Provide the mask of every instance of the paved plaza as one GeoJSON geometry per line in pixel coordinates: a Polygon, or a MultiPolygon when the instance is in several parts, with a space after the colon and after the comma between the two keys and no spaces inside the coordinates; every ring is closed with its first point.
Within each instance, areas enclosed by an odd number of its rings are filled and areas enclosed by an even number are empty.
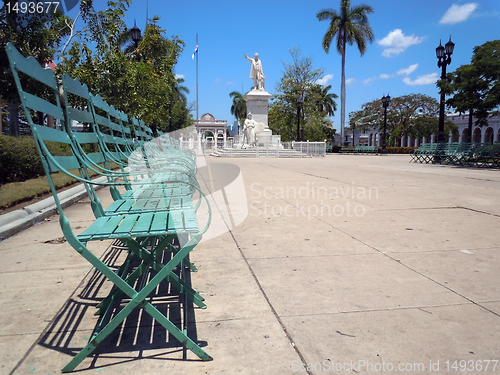
{"type": "MultiPolygon", "coordinates": [[[[230,230],[197,246],[190,256],[200,271],[188,275],[194,288],[206,298],[207,309],[189,308],[188,332],[215,360],[203,362],[176,342],[141,310],[126,319],[125,324],[76,369],[76,373],[125,374],[313,374],[330,373],[383,374],[395,372],[413,374],[463,374],[500,372],[500,213],[500,170],[409,163],[409,155],[328,155],[324,158],[294,159],[254,158],[207,158],[208,166],[198,177],[209,193],[213,188],[211,169],[239,168],[245,186],[239,203],[245,205],[246,219],[237,226],[230,214],[233,202],[226,200],[228,207],[212,204],[215,225],[226,225],[230,230]]],[[[86,261],[63,240],[57,215],[0,242],[0,374],[59,374],[63,366],[85,345],[96,325],[95,306],[112,285],[95,274],[86,261]]],[[[94,220],[89,204],[82,200],[65,210],[76,234],[82,231],[94,220]]],[[[89,243],[89,248],[112,264],[118,264],[127,252],[116,242],[89,243]]],[[[160,288],[156,293],[168,318],[174,322],[181,313],[174,295],[160,288]]],[[[98,192],[105,206],[112,202],[107,188],[98,192]]]]}

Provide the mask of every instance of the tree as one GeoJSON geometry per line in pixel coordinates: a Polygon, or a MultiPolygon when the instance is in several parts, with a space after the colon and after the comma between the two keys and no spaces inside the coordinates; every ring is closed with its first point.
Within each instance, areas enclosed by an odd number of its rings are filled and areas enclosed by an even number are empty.
{"type": "Polygon", "coordinates": [[[269,112],[269,127],[276,134],[280,134],[283,141],[298,140],[298,135],[296,129],[299,116],[304,139],[315,140],[325,140],[325,133],[320,129],[333,126],[327,116],[336,108],[336,104],[333,100],[337,95],[330,94],[317,83],[323,76],[323,69],[313,69],[311,58],[302,58],[300,48],[296,47],[290,50],[292,63],[283,63],[285,71],[283,76],[276,85],[276,93],[273,97],[269,112]],[[302,99],[302,109],[299,115],[298,106],[298,101],[302,99]],[[326,108],[328,103],[331,108],[326,108]]]}
{"type": "MultiPolygon", "coordinates": [[[[25,56],[34,56],[40,64],[44,65],[52,60],[63,39],[69,32],[67,25],[69,19],[59,10],[51,9],[47,12],[39,12],[31,13],[10,11],[19,1],[5,0],[0,10],[0,62],[0,97],[9,102],[10,135],[19,136],[18,96],[14,81],[9,71],[9,64],[5,48],[6,43],[10,42],[25,56]]],[[[23,83],[31,85],[28,81],[23,83]]],[[[36,89],[35,84],[32,89],[36,89]]]]}
{"type": "Polygon", "coordinates": [[[498,108],[500,105],[500,40],[495,40],[493,41],[487,42],[480,46],[475,47],[472,59],[472,65],[474,65],[480,73],[482,78],[487,82],[487,87],[484,92],[484,105],[487,110],[491,110],[496,108],[496,113],[498,113],[498,108]]]}
{"type": "Polygon", "coordinates": [[[318,91],[317,96],[318,94],[318,99],[317,103],[319,111],[324,113],[328,116],[333,116],[335,111],[337,110],[337,105],[334,99],[338,99],[338,95],[329,92],[331,89],[331,85],[327,85],[329,86],[323,87],[317,86],[318,91]]]}
{"type": "MultiPolygon", "coordinates": [[[[439,104],[436,99],[422,94],[411,94],[394,98],[393,97],[387,110],[387,129],[390,140],[389,144],[395,144],[397,140],[403,136],[408,136],[417,138],[424,137],[429,137],[437,132],[438,128],[438,124],[439,104]]],[[[351,128],[357,127],[358,129],[365,130],[374,128],[381,131],[384,125],[384,110],[381,99],[378,99],[364,104],[361,110],[355,111],[350,113],[350,124],[351,128]]],[[[451,132],[456,135],[457,128],[453,125],[445,124],[445,131],[451,132]]]]}
{"type": "Polygon", "coordinates": [[[172,131],[178,128],[190,125],[191,117],[184,95],[186,89],[175,75],[175,67],[185,43],[177,36],[166,38],[162,29],[154,23],[148,23],[137,46],[131,46],[127,41],[129,30],[124,20],[126,12],[131,0],[108,1],[108,9],[97,12],[90,8],[85,15],[86,24],[83,30],[75,36],[63,61],[59,66],[60,72],[67,72],[71,76],[87,84],[91,92],[101,95],[108,103],[123,111],[144,121],[153,128],[172,131]],[[95,44],[95,48],[90,48],[90,44],[95,44]]]}
{"type": "Polygon", "coordinates": [[[438,86],[449,94],[454,92],[454,95],[446,101],[446,105],[459,111],[460,113],[469,112],[468,137],[467,142],[471,142],[472,133],[473,115],[479,118],[477,122],[479,124],[483,123],[488,114],[485,105],[484,97],[483,93],[486,87],[486,82],[481,77],[475,66],[471,65],[462,65],[452,73],[448,73],[445,82],[439,82],[438,86]]]}
{"type": "Polygon", "coordinates": [[[340,12],[330,9],[323,9],[315,15],[321,21],[326,20],[330,21],[328,29],[323,38],[322,44],[323,48],[328,55],[330,46],[335,36],[337,37],[336,43],[337,51],[342,55],[341,97],[341,140],[344,136],[345,112],[345,102],[346,98],[345,85],[345,62],[346,44],[353,45],[355,42],[362,57],[365,54],[367,42],[373,42],[374,38],[374,34],[369,24],[367,15],[373,13],[373,7],[364,4],[357,6],[351,7],[350,0],[341,0],[340,12]]]}
{"type": "Polygon", "coordinates": [[[492,111],[500,105],[500,40],[495,40],[474,48],[474,53],[470,64],[461,66],[453,72],[447,74],[446,79],[438,81],[437,86],[448,94],[454,95],[446,101],[447,106],[455,109],[461,113],[469,112],[468,142],[471,142],[473,121],[473,117],[476,117],[476,125],[487,125],[487,119],[492,111]]]}
{"type": "Polygon", "coordinates": [[[187,101],[186,94],[189,94],[189,89],[183,85],[184,81],[184,78],[178,77],[171,96],[169,98],[169,124],[167,129],[169,132],[191,125],[191,117],[189,113],[189,109],[187,107],[187,101]]]}
{"type": "Polygon", "coordinates": [[[242,130],[243,123],[246,117],[247,108],[246,107],[246,102],[242,93],[235,91],[234,91],[229,94],[229,96],[233,99],[230,111],[232,112],[230,113],[236,117],[236,118],[240,123],[240,127],[242,130]]]}

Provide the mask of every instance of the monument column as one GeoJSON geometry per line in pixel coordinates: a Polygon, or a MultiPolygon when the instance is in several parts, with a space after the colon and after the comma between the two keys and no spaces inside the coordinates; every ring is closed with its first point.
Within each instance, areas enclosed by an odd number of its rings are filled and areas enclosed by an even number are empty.
{"type": "Polygon", "coordinates": [[[252,90],[244,96],[245,102],[246,100],[247,114],[251,113],[254,120],[264,124],[264,128],[267,129],[268,127],[268,102],[272,95],[265,91],[256,90],[252,90]]]}
{"type": "Polygon", "coordinates": [[[268,126],[268,100],[273,96],[264,90],[252,90],[244,96],[246,102],[247,114],[251,113],[253,119],[257,124],[255,131],[256,145],[262,145],[266,146],[272,143],[272,132],[268,126]]]}

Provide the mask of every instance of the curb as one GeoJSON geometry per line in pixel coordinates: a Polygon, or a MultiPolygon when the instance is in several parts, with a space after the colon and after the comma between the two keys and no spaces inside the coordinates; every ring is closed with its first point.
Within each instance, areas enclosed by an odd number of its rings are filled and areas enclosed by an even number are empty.
{"type": "MultiPolygon", "coordinates": [[[[25,207],[21,209],[4,214],[0,216],[0,242],[42,221],[47,218],[56,214],[57,210],[53,196],[52,196],[41,201],[25,207]]],[[[61,205],[64,208],[70,206],[79,200],[87,196],[87,192],[83,184],[79,185],[64,191],[58,194],[61,205]]],[[[107,177],[100,177],[93,181],[98,182],[107,182],[107,177]]],[[[93,189],[98,190],[105,185],[97,185],[93,189]]]]}

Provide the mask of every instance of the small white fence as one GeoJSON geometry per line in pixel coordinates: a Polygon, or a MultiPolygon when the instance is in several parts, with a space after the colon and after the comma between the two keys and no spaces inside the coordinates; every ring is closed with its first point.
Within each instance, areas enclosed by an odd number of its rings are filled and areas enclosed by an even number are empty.
{"type": "Polygon", "coordinates": [[[326,153],[326,142],[311,142],[307,141],[305,142],[282,142],[284,149],[292,149],[303,153],[309,156],[318,157],[325,157],[326,153]]]}
{"type": "MultiPolygon", "coordinates": [[[[182,140],[180,143],[180,148],[185,149],[201,149],[203,152],[212,150],[216,152],[222,153],[226,156],[242,156],[265,157],[325,157],[326,153],[326,142],[281,142],[272,144],[262,145],[255,147],[251,147],[247,149],[239,149],[233,148],[233,140],[231,139],[226,141],[226,147],[215,147],[215,143],[213,141],[201,142],[201,144],[192,139],[187,140],[182,140]]],[[[216,145],[220,146],[224,145],[216,145]]]]}

